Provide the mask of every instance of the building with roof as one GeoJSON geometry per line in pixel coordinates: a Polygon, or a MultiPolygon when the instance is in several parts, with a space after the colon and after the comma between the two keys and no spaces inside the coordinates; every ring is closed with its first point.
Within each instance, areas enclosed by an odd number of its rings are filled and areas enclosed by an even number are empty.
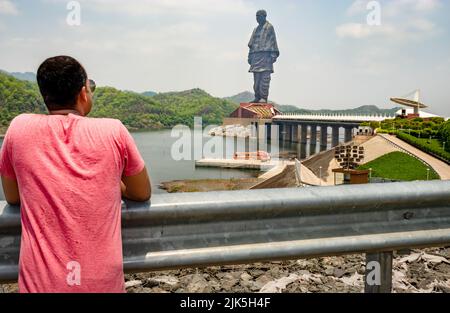
{"type": "Polygon", "coordinates": [[[277,115],[282,114],[273,104],[267,103],[241,103],[239,107],[233,112],[232,112],[228,118],[224,118],[224,125],[239,125],[246,126],[251,125],[257,123],[261,123],[263,124],[272,122],[272,118],[277,115]]]}
{"type": "Polygon", "coordinates": [[[431,118],[436,117],[441,117],[439,116],[431,113],[425,112],[420,110],[418,111],[413,108],[409,108],[407,109],[401,109],[396,112],[397,117],[398,116],[409,117],[431,118]]]}
{"type": "Polygon", "coordinates": [[[270,119],[277,115],[282,113],[279,110],[275,108],[273,104],[263,103],[241,103],[239,108],[234,111],[234,112],[230,114],[230,118],[240,118],[261,119],[270,119]]]}

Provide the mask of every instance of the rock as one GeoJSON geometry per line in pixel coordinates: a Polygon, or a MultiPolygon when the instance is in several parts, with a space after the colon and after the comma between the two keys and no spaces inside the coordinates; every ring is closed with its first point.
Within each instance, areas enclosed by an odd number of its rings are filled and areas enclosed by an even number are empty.
{"type": "Polygon", "coordinates": [[[232,275],[235,279],[240,279],[241,274],[242,276],[243,271],[236,271],[235,272],[231,272],[228,274],[232,275]]]}
{"type": "Polygon", "coordinates": [[[148,278],[147,281],[144,282],[142,286],[145,288],[152,288],[158,286],[159,286],[159,282],[158,282],[154,280],[152,279],[154,278],[148,278]]]}
{"type": "Polygon", "coordinates": [[[245,271],[242,275],[241,273],[240,279],[241,277],[241,280],[248,281],[253,279],[253,277],[247,273],[245,271]]]}
{"type": "Polygon", "coordinates": [[[222,287],[222,286],[219,281],[218,281],[215,279],[210,279],[208,282],[212,289],[213,287],[214,291],[220,291],[222,287]]]}
{"type": "Polygon", "coordinates": [[[279,267],[275,266],[271,268],[269,272],[270,272],[271,276],[275,277],[278,276],[279,276],[280,272],[279,267]]]}
{"type": "Polygon", "coordinates": [[[129,281],[125,282],[125,288],[130,288],[137,287],[142,285],[142,281],[140,280],[131,280],[133,281],[129,281]]]}
{"type": "Polygon", "coordinates": [[[335,275],[334,274],[335,269],[332,267],[327,267],[325,271],[325,274],[329,276],[335,275]]]}
{"type": "Polygon", "coordinates": [[[254,270],[253,269],[252,274],[254,277],[258,277],[266,273],[266,271],[260,270],[254,270]]]}
{"type": "Polygon", "coordinates": [[[265,285],[269,282],[273,280],[272,278],[266,275],[261,275],[260,278],[259,276],[255,282],[255,287],[259,288],[257,289],[259,290],[265,285]]]}
{"type": "Polygon", "coordinates": [[[333,275],[338,278],[340,278],[344,276],[346,272],[346,271],[343,270],[339,268],[335,268],[337,269],[334,269],[334,271],[333,275]]]}
{"type": "Polygon", "coordinates": [[[173,289],[177,289],[180,287],[180,283],[178,279],[176,277],[172,276],[158,276],[151,279],[156,282],[160,285],[160,286],[165,287],[171,290],[173,289]]]}
{"type": "Polygon", "coordinates": [[[287,286],[299,280],[299,276],[295,274],[291,274],[289,277],[285,277],[272,281],[269,282],[261,288],[260,293],[280,293],[287,288],[287,286]]]}
{"type": "Polygon", "coordinates": [[[240,279],[241,277],[240,285],[251,290],[255,288],[252,276],[245,272],[241,275],[240,279]]]}
{"type": "Polygon", "coordinates": [[[224,276],[223,274],[221,281],[220,279],[220,284],[221,284],[223,289],[227,291],[230,291],[232,287],[236,285],[238,283],[238,279],[236,278],[232,275],[228,273],[227,272],[224,276]]]}
{"type": "Polygon", "coordinates": [[[297,265],[301,267],[302,268],[307,268],[309,266],[309,262],[306,260],[301,259],[296,261],[297,265]]]}
{"type": "Polygon", "coordinates": [[[191,281],[188,285],[187,288],[188,292],[195,293],[208,293],[212,292],[212,288],[204,278],[202,275],[194,274],[191,281]]]}

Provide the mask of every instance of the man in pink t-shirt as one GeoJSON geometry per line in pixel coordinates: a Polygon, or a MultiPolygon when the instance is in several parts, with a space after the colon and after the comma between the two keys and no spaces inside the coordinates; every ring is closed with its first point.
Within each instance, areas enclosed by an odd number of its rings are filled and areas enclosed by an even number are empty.
{"type": "Polygon", "coordinates": [[[11,123],[4,140],[0,154],[0,172],[4,191],[7,202],[21,207],[22,232],[19,267],[19,292],[124,292],[124,282],[121,228],[121,196],[136,201],[148,201],[151,195],[150,182],[144,162],[129,132],[119,120],[86,118],[92,107],[92,94],[96,84],[88,78],[86,72],[79,62],[67,55],[47,59],[40,67],[37,74],[38,85],[50,115],[23,114],[16,117],[11,123]]]}

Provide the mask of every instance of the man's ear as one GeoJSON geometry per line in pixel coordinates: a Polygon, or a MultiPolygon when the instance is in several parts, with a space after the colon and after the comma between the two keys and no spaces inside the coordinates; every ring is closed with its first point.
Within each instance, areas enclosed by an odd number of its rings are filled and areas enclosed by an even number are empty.
{"type": "Polygon", "coordinates": [[[81,91],[80,92],[79,96],[81,101],[84,103],[88,102],[88,97],[87,90],[86,86],[83,86],[81,91]]]}

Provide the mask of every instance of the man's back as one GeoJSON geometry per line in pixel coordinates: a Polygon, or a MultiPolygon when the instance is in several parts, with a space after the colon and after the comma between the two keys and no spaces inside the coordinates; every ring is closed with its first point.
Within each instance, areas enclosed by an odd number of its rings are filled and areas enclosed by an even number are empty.
{"type": "Polygon", "coordinates": [[[8,177],[17,179],[21,196],[22,234],[19,282],[20,292],[124,292],[121,231],[121,193],[120,184],[122,175],[133,176],[142,171],[145,165],[129,133],[120,121],[112,119],[94,119],[72,114],[64,115],[47,115],[23,114],[14,119],[5,138],[0,159],[0,172],[8,177]]]}

